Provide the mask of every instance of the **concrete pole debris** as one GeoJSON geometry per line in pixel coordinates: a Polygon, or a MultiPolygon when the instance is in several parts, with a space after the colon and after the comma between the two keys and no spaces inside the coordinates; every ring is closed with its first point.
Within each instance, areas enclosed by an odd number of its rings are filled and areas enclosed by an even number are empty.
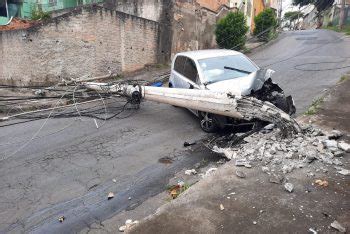
{"type": "Polygon", "coordinates": [[[143,99],[153,101],[200,111],[207,112],[238,119],[242,119],[250,121],[254,119],[258,119],[276,124],[276,126],[281,130],[283,137],[288,137],[300,132],[302,131],[296,121],[287,114],[269,102],[265,102],[252,97],[242,96],[236,93],[232,93],[216,92],[208,90],[190,89],[185,89],[158,87],[125,84],[121,83],[115,84],[88,82],[83,84],[86,88],[91,89],[96,91],[114,93],[134,99],[142,100],[143,99]]]}

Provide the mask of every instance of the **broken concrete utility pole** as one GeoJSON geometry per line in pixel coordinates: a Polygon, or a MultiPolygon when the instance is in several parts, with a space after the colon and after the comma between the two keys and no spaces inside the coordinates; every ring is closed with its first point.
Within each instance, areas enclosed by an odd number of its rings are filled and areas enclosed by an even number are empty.
{"type": "Polygon", "coordinates": [[[114,93],[131,98],[133,100],[139,103],[143,99],[172,105],[220,115],[238,119],[242,119],[250,121],[254,119],[258,119],[274,123],[280,128],[283,135],[287,137],[297,133],[301,132],[300,128],[296,121],[287,114],[269,102],[265,102],[252,97],[243,96],[233,93],[226,93],[214,92],[209,90],[189,89],[183,89],[135,85],[122,84],[124,83],[113,84],[88,82],[83,84],[86,88],[98,91],[114,93]]]}

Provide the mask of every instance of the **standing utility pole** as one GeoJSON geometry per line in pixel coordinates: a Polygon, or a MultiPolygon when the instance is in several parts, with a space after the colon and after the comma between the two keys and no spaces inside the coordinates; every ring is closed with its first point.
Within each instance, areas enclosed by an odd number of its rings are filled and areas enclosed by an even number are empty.
{"type": "Polygon", "coordinates": [[[345,21],[345,0],[341,0],[341,5],[339,19],[339,28],[342,29],[343,29],[345,21]]]}

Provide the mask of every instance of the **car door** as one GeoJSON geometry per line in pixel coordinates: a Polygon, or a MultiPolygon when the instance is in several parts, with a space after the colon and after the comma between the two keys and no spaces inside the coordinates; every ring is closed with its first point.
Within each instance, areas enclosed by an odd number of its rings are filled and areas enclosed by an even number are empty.
{"type": "Polygon", "coordinates": [[[178,88],[186,88],[184,87],[183,86],[184,82],[183,81],[184,78],[182,74],[183,74],[184,70],[184,66],[187,58],[184,56],[183,56],[180,55],[175,58],[174,65],[172,70],[172,74],[171,80],[173,87],[178,88]]]}
{"type": "Polygon", "coordinates": [[[187,58],[184,65],[183,76],[184,78],[183,83],[183,87],[185,88],[192,89],[196,88],[197,90],[199,87],[198,81],[199,83],[198,71],[195,63],[192,59],[188,58],[187,58]]]}

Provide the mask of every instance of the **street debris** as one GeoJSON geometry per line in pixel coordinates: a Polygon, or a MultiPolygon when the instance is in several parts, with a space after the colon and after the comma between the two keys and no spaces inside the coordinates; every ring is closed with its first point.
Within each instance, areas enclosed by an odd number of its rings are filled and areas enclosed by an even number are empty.
{"type": "Polygon", "coordinates": [[[172,185],[167,188],[169,189],[167,189],[169,193],[172,198],[172,199],[176,199],[180,194],[187,190],[190,186],[186,184],[183,181],[179,181],[176,185],[172,185]]]}
{"type": "Polygon", "coordinates": [[[235,162],[235,166],[239,166],[237,167],[243,166],[247,168],[251,168],[252,167],[247,159],[243,158],[245,159],[237,159],[235,162]]]}
{"type": "Polygon", "coordinates": [[[223,211],[225,209],[223,205],[224,204],[220,204],[220,210],[223,211]]]}
{"type": "Polygon", "coordinates": [[[110,199],[114,198],[114,193],[113,192],[109,192],[107,198],[108,200],[112,200],[110,199]]]}
{"type": "Polygon", "coordinates": [[[65,217],[64,216],[60,216],[58,219],[58,220],[61,224],[65,219],[65,217]]]}
{"type": "Polygon", "coordinates": [[[350,151],[350,144],[346,143],[342,141],[338,143],[338,147],[342,150],[349,153],[350,151]]]}
{"type": "Polygon", "coordinates": [[[117,181],[116,179],[112,179],[112,180],[115,184],[117,181]]]}
{"type": "Polygon", "coordinates": [[[184,147],[186,147],[191,146],[196,144],[196,142],[188,143],[190,142],[185,141],[184,143],[184,147]]]}
{"type": "Polygon", "coordinates": [[[344,135],[341,131],[337,130],[332,130],[330,134],[328,135],[328,139],[329,139],[333,140],[332,139],[336,140],[343,136],[344,135]]]}
{"type": "Polygon", "coordinates": [[[246,176],[246,175],[243,171],[237,170],[236,169],[236,173],[235,171],[237,177],[241,178],[245,178],[246,176]]]}
{"type": "Polygon", "coordinates": [[[316,179],[314,183],[322,187],[327,187],[328,185],[328,181],[319,179],[317,179],[317,181],[316,179]]]}
{"type": "Polygon", "coordinates": [[[214,174],[217,169],[218,168],[213,167],[211,168],[209,168],[203,175],[202,173],[200,174],[202,178],[204,178],[214,174]]]}
{"type": "Polygon", "coordinates": [[[340,174],[342,175],[346,175],[344,176],[350,175],[350,170],[342,168],[337,167],[338,170],[340,170],[336,172],[340,174]]]}
{"type": "Polygon", "coordinates": [[[337,220],[335,220],[331,223],[331,227],[337,230],[342,233],[345,233],[346,232],[346,228],[341,225],[337,220]]]}
{"type": "Polygon", "coordinates": [[[285,183],[284,186],[285,190],[291,193],[292,193],[294,189],[294,185],[291,183],[285,183]]]}
{"type": "Polygon", "coordinates": [[[317,234],[317,231],[315,229],[311,228],[309,228],[309,232],[314,233],[312,234],[317,234]]]}
{"type": "MultiPolygon", "coordinates": [[[[344,165],[340,160],[346,148],[345,144],[339,143],[335,140],[329,140],[326,132],[309,125],[303,127],[302,132],[286,139],[280,137],[281,129],[273,129],[268,132],[255,132],[244,137],[240,143],[234,142],[235,137],[223,140],[213,141],[208,147],[215,152],[220,152],[228,159],[235,159],[235,166],[248,167],[254,166],[253,162],[258,162],[261,166],[261,170],[272,177],[290,173],[298,169],[307,167],[311,169],[310,174],[314,169],[317,173],[320,169],[324,172],[328,172],[326,168],[320,167],[322,164],[329,165],[339,166],[344,165]]],[[[273,178],[271,182],[276,182],[281,183],[273,178]]]]}
{"type": "Polygon", "coordinates": [[[187,175],[196,175],[197,173],[198,172],[194,169],[189,169],[191,170],[186,170],[185,173],[187,175]]]}
{"type": "Polygon", "coordinates": [[[255,221],[253,221],[253,224],[256,225],[258,223],[255,221]]]}
{"type": "Polygon", "coordinates": [[[119,231],[122,232],[124,232],[128,230],[140,222],[137,220],[133,221],[132,219],[129,219],[125,221],[125,225],[119,227],[119,231]]]}

